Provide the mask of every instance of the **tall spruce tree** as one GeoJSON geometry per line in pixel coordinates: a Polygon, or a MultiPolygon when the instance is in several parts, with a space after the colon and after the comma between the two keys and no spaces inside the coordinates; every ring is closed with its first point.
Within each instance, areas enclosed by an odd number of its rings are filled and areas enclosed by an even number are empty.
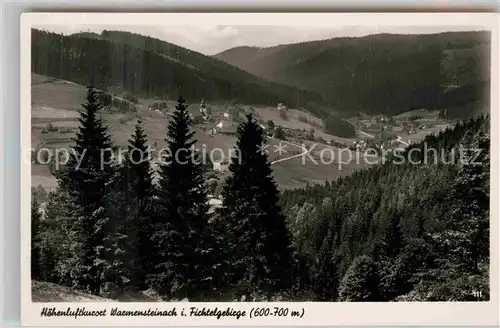
{"type": "Polygon", "coordinates": [[[114,168],[111,164],[112,154],[112,145],[106,126],[97,113],[103,108],[98,99],[98,93],[91,84],[87,90],[86,103],[82,105],[84,110],[80,112],[79,127],[69,160],[62,171],[57,174],[59,184],[62,190],[67,193],[75,209],[70,218],[71,222],[70,227],[71,249],[67,264],[68,272],[74,286],[98,295],[101,289],[103,273],[100,268],[103,254],[99,250],[103,245],[106,232],[100,223],[101,208],[105,207],[106,196],[109,192],[110,183],[114,168]]]}
{"type": "Polygon", "coordinates": [[[399,211],[396,210],[390,217],[388,226],[386,230],[384,242],[385,242],[385,253],[388,257],[392,258],[398,255],[404,246],[404,242],[403,235],[401,227],[401,222],[400,215],[399,211]]]}
{"type": "Polygon", "coordinates": [[[193,138],[194,132],[190,130],[191,119],[185,105],[185,101],[181,96],[168,126],[167,139],[167,149],[161,163],[157,208],[158,217],[153,239],[157,248],[155,254],[156,265],[155,272],[151,277],[151,284],[161,292],[170,297],[194,299],[207,292],[211,288],[212,270],[211,256],[212,246],[207,212],[208,208],[207,197],[202,164],[194,147],[195,142],[193,138]]]}
{"type": "Polygon", "coordinates": [[[253,118],[251,114],[247,114],[246,120],[238,129],[238,137],[235,154],[229,168],[232,174],[227,180],[226,186],[223,191],[223,206],[222,215],[227,226],[226,249],[228,277],[226,281],[230,285],[237,285],[242,286],[250,293],[263,293],[268,297],[276,292],[290,287],[292,270],[291,241],[285,218],[278,203],[279,194],[264,148],[265,137],[261,128],[253,118]]]}
{"type": "Polygon", "coordinates": [[[116,197],[115,198],[116,204],[115,208],[125,220],[125,225],[124,230],[128,237],[128,265],[131,270],[131,285],[138,288],[142,288],[146,287],[146,276],[153,272],[152,268],[153,244],[151,237],[153,230],[153,220],[151,211],[151,199],[153,190],[152,173],[148,150],[147,137],[142,126],[142,122],[138,120],[134,133],[129,141],[128,150],[124,158],[123,164],[120,168],[117,177],[116,197]]]}
{"type": "Polygon", "coordinates": [[[337,274],[338,269],[333,252],[333,247],[335,246],[334,235],[331,228],[324,240],[319,252],[314,288],[315,293],[318,301],[336,301],[338,294],[339,280],[337,274]]]}
{"type": "Polygon", "coordinates": [[[450,249],[450,255],[455,257],[474,273],[479,273],[479,263],[489,260],[489,212],[490,154],[490,141],[485,135],[481,134],[470,143],[459,169],[458,175],[452,186],[448,201],[450,212],[449,230],[454,232],[452,239],[455,244],[456,249],[450,249]]]}

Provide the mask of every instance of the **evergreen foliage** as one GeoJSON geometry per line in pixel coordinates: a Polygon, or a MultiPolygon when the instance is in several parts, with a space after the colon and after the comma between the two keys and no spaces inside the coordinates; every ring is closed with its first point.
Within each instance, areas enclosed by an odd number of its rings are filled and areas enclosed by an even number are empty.
{"type": "Polygon", "coordinates": [[[122,217],[127,218],[125,230],[129,240],[129,244],[133,247],[129,250],[130,264],[133,269],[132,280],[132,285],[144,288],[147,286],[145,277],[154,272],[153,264],[154,246],[151,237],[154,231],[154,217],[150,211],[153,205],[152,200],[154,189],[152,178],[152,172],[148,150],[147,138],[139,118],[136,124],[134,133],[129,141],[128,150],[124,158],[123,165],[118,172],[116,191],[116,199],[119,203],[114,207],[122,210],[122,217]]]}
{"type": "Polygon", "coordinates": [[[180,98],[168,127],[167,140],[168,152],[165,152],[160,172],[160,178],[157,195],[159,200],[156,202],[158,219],[152,237],[157,249],[155,253],[156,261],[155,272],[151,278],[151,284],[170,297],[179,297],[186,296],[191,299],[204,293],[210,293],[211,285],[213,264],[211,260],[214,253],[207,213],[208,208],[205,182],[203,178],[203,168],[198,155],[194,147],[195,142],[193,138],[194,132],[190,130],[191,120],[184,104],[184,99],[180,98]]]}
{"type": "Polygon", "coordinates": [[[106,216],[101,209],[106,206],[106,198],[110,191],[110,183],[114,170],[112,163],[112,146],[106,124],[98,117],[98,113],[102,108],[95,89],[92,85],[88,87],[86,104],[82,105],[84,109],[80,114],[80,125],[69,160],[62,171],[58,173],[59,186],[66,193],[72,205],[64,205],[72,208],[68,218],[70,234],[66,237],[72,242],[69,249],[70,256],[66,259],[69,278],[75,286],[95,294],[99,294],[104,277],[107,277],[102,261],[113,261],[109,258],[103,258],[104,254],[99,249],[104,245],[104,239],[109,232],[102,222],[106,216]]]}
{"type": "Polygon", "coordinates": [[[221,214],[226,225],[227,233],[226,241],[227,266],[227,283],[241,286],[252,294],[262,293],[267,296],[291,286],[292,280],[290,267],[292,262],[291,251],[291,242],[285,219],[278,204],[279,198],[278,190],[272,174],[265,150],[265,139],[262,129],[249,113],[246,117],[246,122],[239,127],[235,154],[229,168],[232,175],[226,181],[226,185],[222,193],[224,206],[221,214]]]}
{"type": "MultiPolygon", "coordinates": [[[[324,299],[330,287],[320,288],[327,272],[323,269],[325,246],[333,236],[332,252],[337,270],[337,277],[345,277],[355,258],[368,256],[378,263],[380,279],[377,300],[466,300],[474,297],[470,288],[462,289],[466,280],[475,286],[476,295],[482,295],[482,300],[487,298],[489,231],[489,117],[480,117],[459,123],[453,128],[425,138],[423,142],[410,145],[403,155],[407,160],[402,165],[390,161],[323,185],[314,185],[284,192],[281,199],[298,252],[297,256],[304,264],[318,261],[319,265],[309,271],[309,275],[316,277],[315,295],[319,299],[324,299]],[[460,148],[465,149],[464,162],[460,158],[460,148]],[[323,206],[329,199],[334,201],[332,206],[323,206]],[[438,151],[425,154],[425,150],[434,148],[438,151]],[[468,163],[475,156],[476,164],[468,163]],[[431,292],[434,287],[437,293],[431,292]]],[[[328,299],[335,300],[334,294],[328,299]]]]}
{"type": "Polygon", "coordinates": [[[380,279],[377,266],[373,259],[367,256],[356,257],[343,278],[339,292],[339,300],[342,301],[357,302],[362,301],[371,302],[379,300],[379,294],[378,287],[380,279]]]}

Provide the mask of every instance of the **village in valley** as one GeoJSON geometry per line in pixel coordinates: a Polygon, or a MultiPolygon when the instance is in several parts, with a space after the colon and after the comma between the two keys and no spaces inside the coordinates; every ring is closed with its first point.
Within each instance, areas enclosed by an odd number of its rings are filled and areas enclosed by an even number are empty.
{"type": "MultiPolygon", "coordinates": [[[[334,165],[320,165],[312,170],[305,169],[308,165],[302,165],[300,156],[305,150],[313,148],[309,155],[318,158],[323,149],[347,149],[368,156],[382,156],[393,150],[402,150],[413,142],[421,140],[428,134],[439,132],[452,124],[440,111],[419,110],[389,117],[383,115],[371,116],[360,114],[347,120],[356,128],[357,138],[343,138],[326,133],[322,121],[313,115],[305,112],[289,108],[283,103],[278,103],[275,107],[253,106],[239,104],[233,101],[210,103],[202,99],[198,102],[188,102],[188,108],[198,140],[207,148],[207,152],[216,148],[223,150],[215,153],[204,161],[208,177],[210,205],[214,208],[221,206],[220,192],[225,178],[228,174],[230,160],[229,155],[237,136],[237,127],[244,119],[246,113],[252,113],[267,137],[269,158],[275,172],[276,178],[281,188],[291,188],[337,176],[344,176],[355,170],[356,166],[368,164],[346,164],[342,172],[334,165]],[[287,142],[286,152],[279,154],[272,150],[281,142],[287,142]],[[293,176],[288,172],[294,172],[293,176]]],[[[74,107],[80,100],[75,97],[83,97],[85,87],[65,81],[41,76],[34,74],[33,93],[32,102],[33,106],[32,135],[34,149],[70,147],[72,135],[76,132],[77,120],[77,112],[74,107]],[[55,89],[67,92],[65,98],[54,98],[49,95],[55,89]]],[[[143,122],[150,138],[153,158],[152,166],[157,169],[156,150],[162,148],[166,123],[174,109],[175,101],[157,98],[147,99],[134,99],[129,96],[122,97],[114,93],[102,115],[106,117],[115,136],[117,150],[125,149],[130,130],[138,119],[143,122]]],[[[41,162],[36,159],[32,166],[34,186],[40,185],[49,190],[56,184],[53,174],[54,164],[50,159],[45,158],[41,162]]]]}

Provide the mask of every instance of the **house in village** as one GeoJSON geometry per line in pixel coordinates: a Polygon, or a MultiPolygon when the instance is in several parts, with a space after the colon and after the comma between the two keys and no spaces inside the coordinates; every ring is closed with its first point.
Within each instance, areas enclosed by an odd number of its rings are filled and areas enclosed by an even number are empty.
{"type": "Polygon", "coordinates": [[[286,105],[282,103],[278,103],[277,105],[277,109],[280,110],[282,109],[286,110],[287,108],[287,106],[286,105]]]}
{"type": "Polygon", "coordinates": [[[224,125],[219,131],[220,134],[227,135],[236,135],[237,131],[237,127],[233,125],[224,125]]]}
{"type": "Polygon", "coordinates": [[[210,132],[213,135],[218,134],[231,135],[235,135],[237,131],[237,128],[233,123],[221,121],[213,127],[210,132]]]}
{"type": "Polygon", "coordinates": [[[223,207],[223,203],[221,198],[212,196],[210,198],[209,196],[208,203],[209,207],[208,214],[214,213],[216,210],[223,207]]]}
{"type": "Polygon", "coordinates": [[[354,145],[357,150],[364,150],[366,148],[367,144],[365,140],[358,140],[354,142],[354,145]]]}
{"type": "Polygon", "coordinates": [[[384,116],[380,116],[378,119],[379,122],[383,124],[387,123],[389,120],[389,119],[384,116]]]}
{"type": "Polygon", "coordinates": [[[200,105],[200,114],[201,114],[205,116],[207,115],[206,110],[206,105],[204,99],[202,99],[200,105]]]}
{"type": "Polygon", "coordinates": [[[209,117],[205,101],[202,98],[200,105],[200,113],[203,119],[206,120],[209,118],[209,117]]]}
{"type": "Polygon", "coordinates": [[[223,159],[223,160],[213,162],[213,170],[216,171],[221,172],[225,172],[229,170],[229,167],[230,163],[227,159],[223,159]]]}

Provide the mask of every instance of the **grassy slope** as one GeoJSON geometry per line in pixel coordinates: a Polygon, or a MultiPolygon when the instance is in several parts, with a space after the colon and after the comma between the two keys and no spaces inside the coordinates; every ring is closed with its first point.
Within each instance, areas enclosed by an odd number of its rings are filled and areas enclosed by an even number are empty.
{"type": "Polygon", "coordinates": [[[123,294],[114,299],[106,298],[93,295],[74,290],[60,285],[46,282],[32,281],[32,301],[35,302],[112,302],[116,301],[127,302],[156,302],[160,300],[155,297],[147,295],[141,292],[132,293],[130,292],[123,294]]]}

